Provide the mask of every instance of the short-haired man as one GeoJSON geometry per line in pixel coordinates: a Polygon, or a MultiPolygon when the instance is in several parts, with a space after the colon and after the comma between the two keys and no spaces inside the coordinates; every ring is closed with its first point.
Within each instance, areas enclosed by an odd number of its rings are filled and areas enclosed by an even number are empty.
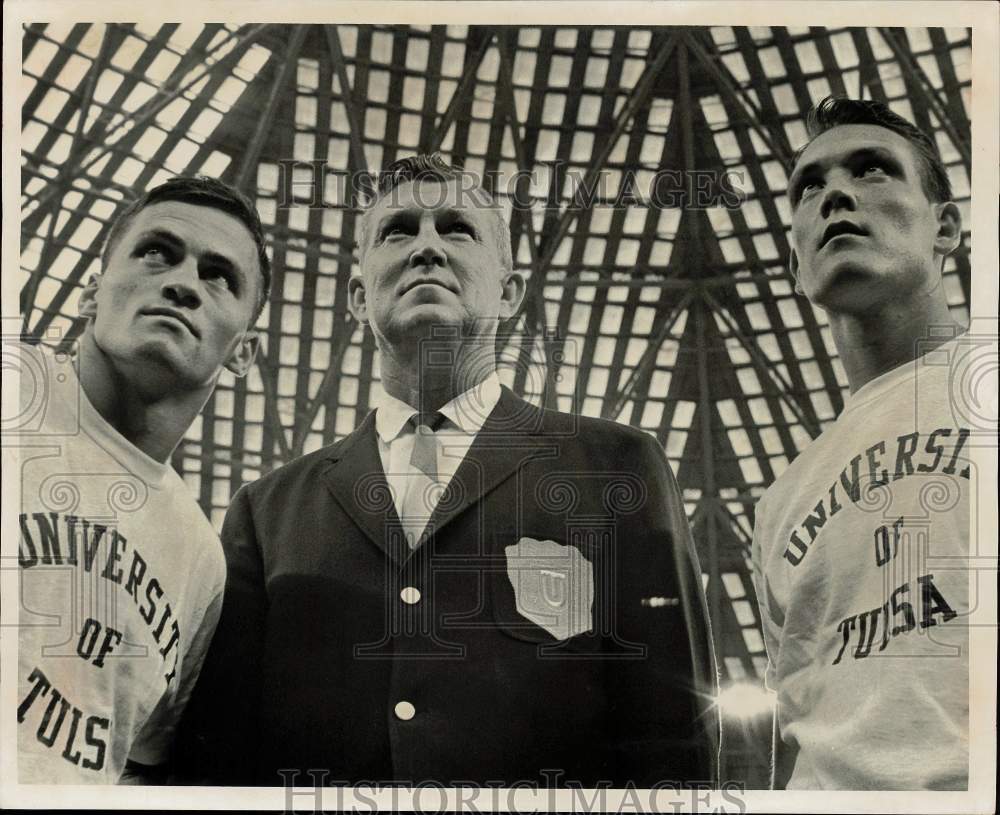
{"type": "Polygon", "coordinates": [[[18,762],[21,783],[107,783],[161,779],[178,720],[197,676],[221,609],[226,567],[217,535],[169,462],[171,454],[208,399],[223,368],[244,376],[252,362],[259,341],[252,327],[267,298],[270,274],[259,216],[248,198],[227,185],[211,178],[177,177],[147,192],[125,210],[112,227],[102,257],[101,270],[82,291],[79,309],[87,319],[74,361],[40,346],[4,345],[13,364],[43,376],[22,381],[22,400],[34,407],[21,415],[43,416],[17,446],[21,499],[19,559],[21,587],[19,627],[18,762]]]}
{"type": "Polygon", "coordinates": [[[753,551],[756,584],[768,654],[767,682],[777,692],[774,786],[798,789],[965,789],[968,775],[968,711],[967,584],[969,463],[962,454],[970,431],[955,419],[950,408],[949,359],[956,355],[961,328],[951,316],[942,280],[943,259],[961,243],[961,222],[945,170],[929,137],[878,102],[827,98],[808,117],[811,139],[797,157],[790,181],[793,250],[791,268],[797,291],[825,311],[851,390],[840,417],[792,463],[757,506],[753,551]]]}
{"type": "Polygon", "coordinates": [[[431,783],[594,787],[713,781],[718,720],[712,708],[714,669],[700,576],[680,495],[660,446],[649,435],[610,422],[537,409],[501,386],[494,366],[497,325],[518,312],[526,284],[512,265],[507,223],[487,192],[437,156],[399,160],[382,175],[378,200],[363,214],[360,275],[350,281],[351,310],[378,341],[384,396],[358,429],[341,441],[296,461],[239,490],[222,530],[229,571],[222,619],[188,717],[196,736],[184,752],[197,781],[256,784],[431,783]]]}

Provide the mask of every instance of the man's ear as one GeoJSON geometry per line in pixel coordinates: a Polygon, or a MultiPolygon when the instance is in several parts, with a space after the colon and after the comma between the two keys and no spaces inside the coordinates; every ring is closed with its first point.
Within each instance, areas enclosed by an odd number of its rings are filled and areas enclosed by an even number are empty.
{"type": "Polygon", "coordinates": [[[366,292],[364,287],[364,283],[360,276],[356,276],[349,279],[349,309],[357,321],[362,324],[368,324],[367,311],[366,292]]]}
{"type": "Polygon", "coordinates": [[[935,253],[943,258],[955,250],[961,242],[961,214],[957,205],[951,201],[933,205],[938,223],[938,230],[935,240],[935,253]]]}
{"type": "Polygon", "coordinates": [[[793,247],[790,252],[789,269],[794,281],[794,289],[796,293],[804,296],[805,293],[802,287],[799,275],[799,263],[796,251],[793,247]]]}
{"type": "Polygon", "coordinates": [[[82,317],[92,319],[96,318],[97,310],[97,304],[96,299],[99,288],[101,277],[100,273],[95,273],[91,277],[79,296],[78,305],[78,314],[82,317]]]}
{"type": "Polygon", "coordinates": [[[523,274],[517,271],[504,272],[501,284],[501,300],[499,318],[508,319],[516,314],[525,295],[526,285],[523,274]]]}
{"type": "Polygon", "coordinates": [[[259,344],[259,336],[257,331],[251,330],[246,332],[239,341],[225,364],[225,368],[238,377],[244,377],[250,369],[258,350],[259,344]]]}

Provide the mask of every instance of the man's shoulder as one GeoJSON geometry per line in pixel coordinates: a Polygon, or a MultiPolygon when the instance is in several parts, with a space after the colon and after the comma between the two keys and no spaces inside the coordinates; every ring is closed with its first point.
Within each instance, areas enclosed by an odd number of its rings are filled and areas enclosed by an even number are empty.
{"type": "Polygon", "coordinates": [[[592,444],[607,444],[629,447],[651,443],[652,436],[637,428],[608,419],[535,406],[507,390],[505,395],[515,404],[527,405],[526,410],[535,412],[531,422],[531,429],[539,435],[566,438],[577,438],[584,442],[592,444]]]}
{"type": "Polygon", "coordinates": [[[343,455],[361,436],[371,431],[365,422],[345,437],[321,448],[293,459],[275,468],[254,481],[246,484],[242,489],[253,495],[262,494],[300,483],[307,482],[322,475],[329,467],[331,463],[343,455]]]}

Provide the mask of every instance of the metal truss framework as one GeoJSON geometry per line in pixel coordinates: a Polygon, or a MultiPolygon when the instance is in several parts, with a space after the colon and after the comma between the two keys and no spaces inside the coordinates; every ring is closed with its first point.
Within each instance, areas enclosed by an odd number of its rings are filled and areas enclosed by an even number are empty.
{"type": "MultiPolygon", "coordinates": [[[[149,30],[126,24],[25,27],[22,177],[22,309],[25,333],[69,348],[82,329],[73,306],[86,277],[96,270],[108,223],[135,193],[180,172],[217,174],[256,197],[268,229],[275,272],[271,302],[260,323],[267,341],[251,377],[224,380],[173,460],[216,522],[240,484],[350,431],[368,411],[379,379],[374,343],[347,312],[347,283],[356,266],[358,195],[336,182],[414,152],[439,150],[454,164],[517,181],[495,191],[502,203],[532,199],[532,207],[511,207],[514,260],[530,281],[523,309],[507,328],[499,355],[505,383],[535,402],[637,425],[660,439],[684,489],[728,677],[761,676],[763,651],[747,562],[754,502],[794,456],[840,412],[846,387],[824,317],[793,293],[789,272],[787,177],[794,149],[804,143],[803,112],[828,93],[880,99],[935,135],[967,214],[970,162],[968,105],[971,34],[964,29],[668,28],[245,25],[165,26],[149,30]]],[[[970,235],[944,268],[949,301],[960,320],[968,314],[970,235]]]]}

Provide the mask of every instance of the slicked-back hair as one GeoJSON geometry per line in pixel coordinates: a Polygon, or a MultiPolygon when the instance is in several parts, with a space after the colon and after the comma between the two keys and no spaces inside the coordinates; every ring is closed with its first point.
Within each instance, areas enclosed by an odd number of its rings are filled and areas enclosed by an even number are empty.
{"type": "Polygon", "coordinates": [[[367,247],[370,211],[384,198],[404,183],[424,181],[434,181],[442,183],[458,181],[460,190],[466,195],[475,190],[478,199],[477,204],[495,212],[495,234],[503,270],[510,271],[513,267],[510,230],[502,209],[488,191],[483,187],[479,178],[468,171],[453,166],[444,161],[439,153],[415,155],[403,158],[392,163],[379,173],[377,186],[373,195],[361,217],[360,226],[359,255],[363,259],[367,247]],[[461,182],[470,178],[475,182],[471,187],[461,182]]]}
{"type": "Polygon", "coordinates": [[[920,164],[922,186],[927,198],[935,204],[952,200],[952,191],[949,178],[934,141],[927,134],[884,104],[873,100],[862,100],[831,96],[825,98],[807,114],[806,127],[810,140],[795,156],[793,164],[797,164],[803,152],[816,137],[838,126],[857,124],[880,126],[898,134],[910,142],[916,152],[920,164]]]}
{"type": "Polygon", "coordinates": [[[252,236],[256,247],[261,276],[261,282],[251,324],[255,323],[260,315],[269,296],[271,283],[271,268],[266,254],[263,229],[259,214],[250,199],[237,189],[217,179],[206,176],[177,176],[149,190],[130,204],[117,218],[110,228],[101,257],[101,269],[105,270],[116,245],[138,213],[150,205],[172,201],[217,209],[236,218],[247,227],[252,236]]]}

